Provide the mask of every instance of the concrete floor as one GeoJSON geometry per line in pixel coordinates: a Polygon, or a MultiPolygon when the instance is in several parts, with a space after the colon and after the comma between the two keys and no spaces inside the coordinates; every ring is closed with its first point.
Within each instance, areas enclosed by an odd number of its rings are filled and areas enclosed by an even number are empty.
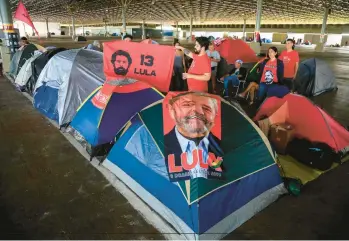
{"type": "MultiPolygon", "coordinates": [[[[35,111],[28,100],[14,89],[10,83],[1,78],[0,83],[0,222],[0,239],[162,239],[163,237],[138,214],[120,193],[115,190],[95,168],[91,166],[65,138],[42,115],[35,111]]],[[[349,163],[346,163],[305,186],[300,197],[284,196],[226,237],[228,239],[349,239],[349,232],[346,228],[349,214],[349,193],[346,188],[349,177],[349,163]]],[[[348,64],[349,52],[345,49],[328,49],[323,53],[315,53],[301,49],[301,58],[318,57],[327,61],[334,71],[337,78],[339,90],[316,98],[314,101],[321,106],[344,125],[349,125],[349,68],[348,64]]],[[[75,46],[77,43],[61,42],[61,46],[75,46]]]]}
{"type": "Polygon", "coordinates": [[[91,166],[88,162],[41,114],[33,109],[31,103],[20,93],[15,91],[12,85],[5,78],[0,78],[0,193],[0,239],[162,239],[162,236],[135,211],[122,195],[116,191],[97,169],[91,166]]]}

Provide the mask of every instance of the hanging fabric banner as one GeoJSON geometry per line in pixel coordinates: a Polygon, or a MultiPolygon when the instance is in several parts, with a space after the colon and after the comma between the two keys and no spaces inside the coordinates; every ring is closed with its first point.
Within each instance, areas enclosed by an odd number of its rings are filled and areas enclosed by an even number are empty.
{"type": "Polygon", "coordinates": [[[223,179],[222,164],[224,154],[220,146],[221,136],[221,103],[219,97],[205,93],[197,92],[183,92],[179,93],[173,92],[169,92],[163,102],[164,135],[165,153],[165,159],[170,181],[174,182],[182,180],[187,180],[196,178],[217,179],[223,179]]]}
{"type": "Polygon", "coordinates": [[[116,41],[104,43],[104,71],[106,76],[107,82],[113,81],[125,81],[125,79],[132,79],[144,82],[163,92],[168,92],[172,76],[175,53],[174,47],[168,46],[164,46],[156,44],[142,44],[134,42],[116,41]]]}

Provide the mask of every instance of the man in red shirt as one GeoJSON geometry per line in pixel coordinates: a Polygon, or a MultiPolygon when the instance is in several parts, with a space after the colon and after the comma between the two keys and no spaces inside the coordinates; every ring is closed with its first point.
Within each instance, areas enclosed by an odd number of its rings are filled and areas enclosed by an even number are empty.
{"type": "Polygon", "coordinates": [[[192,52],[180,46],[175,46],[175,48],[181,50],[188,56],[193,59],[193,61],[187,73],[183,73],[183,79],[187,79],[188,91],[193,91],[208,92],[208,82],[211,77],[211,62],[206,53],[209,45],[209,39],[206,37],[197,37],[195,45],[195,53],[192,52]]]}
{"type": "Polygon", "coordinates": [[[280,60],[283,61],[284,65],[284,84],[292,91],[294,88],[294,83],[293,83],[297,73],[299,64],[299,56],[298,52],[294,50],[294,43],[293,39],[287,39],[286,42],[286,50],[283,51],[279,57],[280,60]]]}

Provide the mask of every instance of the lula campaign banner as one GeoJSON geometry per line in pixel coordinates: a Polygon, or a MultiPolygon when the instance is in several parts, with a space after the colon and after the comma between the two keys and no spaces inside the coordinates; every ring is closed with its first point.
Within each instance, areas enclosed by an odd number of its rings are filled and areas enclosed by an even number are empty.
{"type": "Polygon", "coordinates": [[[164,139],[165,149],[165,160],[170,181],[174,182],[182,180],[187,180],[196,178],[217,179],[223,179],[222,163],[223,161],[223,151],[220,146],[221,136],[221,106],[220,97],[201,92],[169,92],[163,102],[164,139]]]}
{"type": "Polygon", "coordinates": [[[154,44],[143,44],[134,42],[116,41],[104,43],[104,71],[107,81],[123,78],[129,78],[144,82],[145,82],[163,92],[168,92],[172,76],[175,52],[174,48],[170,46],[165,46],[154,44]]]}

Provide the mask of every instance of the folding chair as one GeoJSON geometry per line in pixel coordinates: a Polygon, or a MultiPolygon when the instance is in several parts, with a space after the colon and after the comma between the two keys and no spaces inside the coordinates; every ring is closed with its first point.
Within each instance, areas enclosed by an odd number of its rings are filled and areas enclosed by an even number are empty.
{"type": "Polygon", "coordinates": [[[246,74],[245,78],[241,80],[239,78],[239,84],[237,86],[233,86],[233,88],[237,88],[236,91],[235,96],[236,98],[239,92],[240,86],[242,83],[242,89],[246,88],[245,87],[245,83],[246,84],[249,72],[248,68],[247,70],[246,68],[246,74]]]}

